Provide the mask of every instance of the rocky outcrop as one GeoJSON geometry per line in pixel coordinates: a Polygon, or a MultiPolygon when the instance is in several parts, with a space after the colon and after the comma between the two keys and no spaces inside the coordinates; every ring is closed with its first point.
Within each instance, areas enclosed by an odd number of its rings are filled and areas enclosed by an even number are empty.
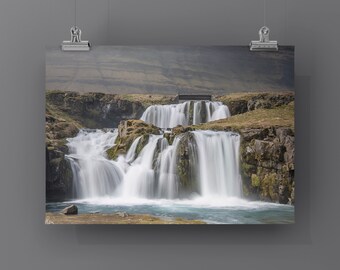
{"type": "Polygon", "coordinates": [[[215,99],[222,102],[227,105],[230,111],[231,115],[241,114],[250,111],[258,109],[269,109],[288,104],[294,100],[294,92],[265,92],[263,93],[240,93],[230,94],[223,96],[216,96],[215,99]]]}
{"type": "Polygon", "coordinates": [[[73,181],[72,170],[68,160],[66,160],[65,155],[66,149],[46,147],[46,197],[47,201],[58,201],[67,199],[72,198],[73,188],[73,181]]]}
{"type": "Polygon", "coordinates": [[[294,132],[292,129],[283,127],[278,128],[257,129],[254,130],[250,129],[241,131],[242,140],[240,152],[241,158],[241,170],[242,174],[244,195],[251,198],[287,204],[287,203],[294,204],[294,157],[295,153],[294,149],[294,132]]]}
{"type": "Polygon", "coordinates": [[[118,127],[118,135],[114,146],[106,151],[110,159],[115,159],[121,154],[126,154],[131,145],[136,138],[142,136],[137,146],[136,151],[137,156],[147,143],[150,134],[160,135],[160,129],[152,124],[148,124],[141,120],[127,120],[125,121],[121,121],[118,127]]]}
{"type": "Polygon", "coordinates": [[[46,144],[46,197],[47,201],[64,200],[72,197],[73,189],[72,170],[68,161],[65,157],[65,155],[68,151],[66,144],[66,138],[75,136],[81,127],[79,123],[67,117],[67,115],[62,115],[57,113],[47,105],[46,108],[46,122],[45,126],[46,144]]]}
{"type": "Polygon", "coordinates": [[[54,91],[47,91],[46,96],[46,103],[61,112],[68,115],[71,118],[77,121],[86,128],[110,128],[118,126],[118,125],[121,120],[134,119],[138,119],[142,114],[145,108],[143,106],[139,101],[132,101],[125,99],[118,95],[98,93],[88,93],[80,94],[76,92],[54,91]]]}
{"type": "Polygon", "coordinates": [[[77,215],[78,213],[78,207],[75,205],[71,205],[67,207],[62,210],[61,211],[62,214],[67,215],[77,215]]]}
{"type": "Polygon", "coordinates": [[[180,196],[185,197],[193,193],[198,193],[198,184],[196,180],[195,169],[194,171],[195,162],[193,159],[194,155],[197,151],[196,147],[196,143],[193,137],[193,133],[187,132],[181,136],[177,149],[176,154],[177,166],[176,170],[178,175],[180,196]]]}

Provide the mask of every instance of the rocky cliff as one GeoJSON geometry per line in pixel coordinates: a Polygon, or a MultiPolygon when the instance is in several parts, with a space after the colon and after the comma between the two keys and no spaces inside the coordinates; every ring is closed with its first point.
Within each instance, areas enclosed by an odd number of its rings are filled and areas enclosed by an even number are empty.
{"type": "MultiPolygon", "coordinates": [[[[104,128],[117,127],[120,121],[127,119],[139,118],[144,110],[144,105],[134,96],[127,98],[117,95],[94,93],[79,94],[75,92],[57,91],[46,91],[46,123],[45,127],[46,143],[46,192],[47,200],[63,200],[72,198],[73,194],[72,170],[68,161],[65,156],[68,152],[66,137],[67,138],[76,136],[80,128],[104,128]]],[[[146,99],[141,101],[146,103],[146,99]]]]}
{"type": "Polygon", "coordinates": [[[72,197],[72,188],[73,184],[72,179],[72,171],[69,162],[65,159],[65,155],[68,151],[66,144],[66,138],[76,136],[76,135],[81,127],[81,124],[56,110],[53,110],[47,102],[46,107],[46,117],[45,132],[46,138],[45,142],[46,146],[46,194],[47,200],[60,200],[72,197]]]}
{"type": "Polygon", "coordinates": [[[243,193],[246,198],[260,200],[275,202],[285,204],[294,204],[295,193],[294,164],[295,149],[294,112],[294,102],[290,102],[288,105],[274,106],[270,109],[255,109],[242,114],[238,114],[229,118],[195,126],[179,127],[174,128],[170,137],[173,137],[179,134],[194,130],[216,130],[233,131],[241,134],[240,157],[240,161],[243,186],[243,193]]]}
{"type": "Polygon", "coordinates": [[[50,91],[47,91],[46,96],[46,101],[48,105],[67,115],[87,128],[108,128],[117,127],[120,121],[124,119],[138,119],[142,114],[145,109],[142,103],[138,101],[132,101],[125,99],[118,95],[98,93],[90,93],[80,94],[76,92],[50,91]]]}
{"type": "Polygon", "coordinates": [[[226,95],[218,96],[214,96],[214,100],[220,101],[226,105],[227,105],[230,111],[231,115],[239,114],[258,109],[269,109],[288,104],[294,100],[294,93],[289,91],[285,92],[271,92],[255,93],[251,92],[247,93],[234,93],[226,95]]]}

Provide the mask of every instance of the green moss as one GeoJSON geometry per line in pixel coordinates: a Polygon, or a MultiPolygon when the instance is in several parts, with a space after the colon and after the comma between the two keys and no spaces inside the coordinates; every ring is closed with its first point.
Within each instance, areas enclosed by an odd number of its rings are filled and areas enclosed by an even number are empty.
{"type": "Polygon", "coordinates": [[[270,173],[265,175],[261,182],[261,196],[265,198],[269,198],[273,201],[277,201],[278,200],[277,185],[277,177],[276,173],[270,173]]]}
{"type": "Polygon", "coordinates": [[[149,140],[149,136],[150,138],[149,134],[144,134],[139,141],[137,146],[136,149],[136,156],[138,156],[148,142],[149,140]]]}
{"type": "Polygon", "coordinates": [[[248,197],[250,196],[250,192],[247,185],[245,184],[242,185],[243,196],[248,197]]]}
{"type": "Polygon", "coordinates": [[[252,186],[257,188],[261,186],[260,185],[261,183],[259,178],[256,174],[252,174],[251,177],[251,184],[252,186]]]}
{"type": "Polygon", "coordinates": [[[255,166],[251,164],[249,164],[245,162],[241,162],[241,168],[243,173],[247,175],[250,175],[256,172],[256,166],[255,166]]]}
{"type": "Polygon", "coordinates": [[[142,136],[137,146],[136,153],[138,155],[147,143],[150,134],[160,135],[160,129],[150,124],[148,124],[141,120],[125,120],[127,121],[122,121],[118,127],[118,135],[114,146],[107,150],[107,154],[109,159],[115,159],[121,154],[126,154],[129,149],[136,138],[142,136]]]}
{"type": "Polygon", "coordinates": [[[107,157],[107,158],[113,160],[117,158],[118,157],[117,150],[118,150],[117,147],[116,148],[115,146],[110,148],[106,151],[107,157]]]}

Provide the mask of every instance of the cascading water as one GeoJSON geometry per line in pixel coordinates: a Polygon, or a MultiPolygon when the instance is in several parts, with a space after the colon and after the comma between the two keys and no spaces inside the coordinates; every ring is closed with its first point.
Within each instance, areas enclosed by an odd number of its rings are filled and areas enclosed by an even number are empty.
{"type": "Polygon", "coordinates": [[[129,198],[133,197],[146,198],[152,198],[154,194],[154,183],[155,179],[154,175],[153,164],[154,152],[156,148],[158,140],[163,135],[150,135],[149,141],[147,145],[143,149],[140,154],[137,158],[131,165],[124,177],[121,189],[120,196],[129,198]]]}
{"type": "MultiPolygon", "coordinates": [[[[149,135],[149,140],[137,156],[136,151],[143,136],[138,137],[134,140],[125,156],[119,156],[116,161],[108,160],[106,156],[106,150],[113,146],[117,136],[117,130],[106,132],[99,130],[93,131],[83,130],[74,138],[68,139],[69,154],[67,157],[71,162],[77,198],[96,198],[105,196],[128,199],[134,198],[151,199],[165,199],[190,198],[192,194],[206,198],[219,197],[241,197],[241,178],[239,172],[239,152],[240,138],[238,134],[229,132],[201,131],[189,132],[186,136],[182,134],[176,136],[171,144],[164,135],[149,135]]],[[[172,105],[155,105],[148,107],[141,119],[148,122],[164,128],[170,128],[179,124],[185,125],[191,123],[197,124],[229,117],[228,107],[218,102],[196,101],[172,105]]]]}
{"type": "Polygon", "coordinates": [[[81,130],[76,137],[68,139],[67,145],[69,149],[70,154],[66,156],[70,162],[73,174],[74,189],[78,198],[87,198],[113,195],[114,191],[122,180],[123,176],[123,172],[116,162],[106,159],[106,150],[113,146],[117,135],[117,130],[105,132],[100,130],[81,130]]]}
{"type": "Polygon", "coordinates": [[[241,197],[241,177],[239,171],[239,155],[240,137],[237,133],[225,132],[203,131],[193,131],[197,150],[194,154],[198,156],[191,158],[197,161],[194,168],[196,171],[195,176],[200,185],[200,192],[202,196],[213,197],[213,196],[228,197],[241,197]]]}
{"type": "Polygon", "coordinates": [[[163,128],[172,128],[178,125],[183,125],[198,124],[208,122],[225,118],[230,117],[230,113],[228,107],[220,102],[202,101],[187,101],[179,104],[161,105],[155,105],[149,106],[143,114],[141,118],[145,122],[153,124],[158,127],[163,128]]]}

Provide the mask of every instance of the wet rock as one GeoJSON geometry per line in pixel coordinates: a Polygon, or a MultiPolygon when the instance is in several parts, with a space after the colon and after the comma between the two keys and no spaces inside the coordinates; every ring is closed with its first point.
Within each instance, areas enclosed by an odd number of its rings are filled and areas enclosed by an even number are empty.
{"type": "Polygon", "coordinates": [[[138,144],[136,149],[137,153],[135,154],[139,154],[148,141],[150,134],[159,135],[160,133],[160,129],[152,124],[148,124],[141,120],[128,120],[124,121],[121,121],[118,127],[118,135],[114,146],[106,151],[110,159],[115,159],[121,154],[126,154],[131,145],[135,139],[141,136],[142,137],[138,144]]]}
{"type": "Polygon", "coordinates": [[[195,163],[197,164],[195,158],[197,150],[197,146],[195,141],[193,138],[193,134],[189,132],[184,133],[180,140],[178,145],[176,154],[177,164],[177,173],[178,175],[180,188],[179,189],[181,192],[180,196],[185,196],[194,193],[198,193],[198,187],[197,178],[195,174],[196,173],[194,169],[195,167],[195,163]]]}
{"type": "Polygon", "coordinates": [[[71,205],[67,207],[62,210],[61,211],[62,214],[67,215],[77,215],[78,213],[78,207],[75,205],[71,205]]]}
{"type": "Polygon", "coordinates": [[[52,148],[50,149],[46,148],[46,197],[47,201],[60,201],[72,198],[73,188],[73,181],[72,170],[69,161],[65,157],[65,153],[57,148],[52,148]]]}
{"type": "Polygon", "coordinates": [[[118,216],[123,218],[128,217],[128,214],[125,212],[117,212],[116,215],[118,215],[118,216]]]}

